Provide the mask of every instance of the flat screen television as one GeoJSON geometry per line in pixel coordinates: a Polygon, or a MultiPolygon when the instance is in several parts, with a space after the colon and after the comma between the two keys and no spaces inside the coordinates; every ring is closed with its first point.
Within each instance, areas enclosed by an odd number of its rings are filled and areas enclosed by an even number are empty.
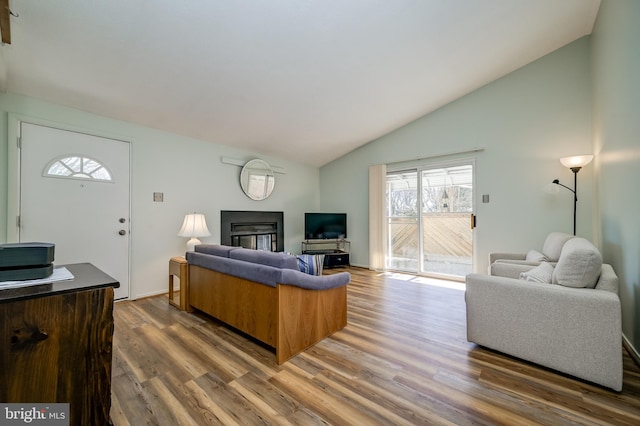
{"type": "Polygon", "coordinates": [[[316,239],[343,239],[347,237],[347,218],[346,213],[305,213],[305,237],[307,240],[316,239]]]}

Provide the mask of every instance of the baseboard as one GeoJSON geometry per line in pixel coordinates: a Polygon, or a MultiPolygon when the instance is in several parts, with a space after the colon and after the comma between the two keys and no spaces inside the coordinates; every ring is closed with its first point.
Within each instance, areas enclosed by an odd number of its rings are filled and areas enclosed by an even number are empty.
{"type": "Polygon", "coordinates": [[[630,342],[622,332],[622,337],[623,345],[629,354],[636,364],[636,365],[640,366],[640,354],[636,349],[630,342]]]}
{"type": "Polygon", "coordinates": [[[165,288],[164,290],[160,290],[152,292],[140,294],[141,295],[129,296],[131,297],[127,300],[135,301],[134,300],[142,299],[163,294],[167,294],[167,290],[165,288]]]}

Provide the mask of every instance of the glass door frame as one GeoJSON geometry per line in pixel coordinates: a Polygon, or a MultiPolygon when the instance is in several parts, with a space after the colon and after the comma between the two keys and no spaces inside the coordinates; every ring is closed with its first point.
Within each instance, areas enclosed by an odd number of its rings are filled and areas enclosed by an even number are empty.
{"type": "Polygon", "coordinates": [[[418,258],[415,270],[404,269],[393,267],[390,263],[390,254],[392,254],[391,219],[389,204],[389,194],[385,197],[386,201],[387,245],[385,264],[386,270],[412,273],[423,276],[463,281],[465,276],[453,275],[429,271],[426,271],[424,265],[424,221],[423,217],[424,213],[423,200],[423,180],[422,175],[423,171],[438,169],[444,169],[462,166],[471,166],[472,194],[471,198],[472,200],[471,212],[469,214],[469,226],[471,229],[471,271],[473,270],[475,240],[475,234],[474,230],[471,226],[472,217],[474,217],[476,209],[476,163],[475,158],[463,158],[447,160],[422,161],[418,164],[413,164],[404,166],[388,167],[386,176],[403,173],[415,173],[416,177],[417,205],[417,221],[418,243],[417,252],[418,258]]]}

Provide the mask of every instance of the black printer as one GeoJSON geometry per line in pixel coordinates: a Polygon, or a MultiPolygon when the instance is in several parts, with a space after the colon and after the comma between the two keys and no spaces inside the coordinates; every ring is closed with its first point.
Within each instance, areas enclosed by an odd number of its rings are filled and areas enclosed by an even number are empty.
{"type": "Polygon", "coordinates": [[[53,263],[54,259],[55,245],[50,243],[34,242],[18,243],[0,244],[0,281],[10,281],[40,279],[50,276],[53,272],[53,263]]]}

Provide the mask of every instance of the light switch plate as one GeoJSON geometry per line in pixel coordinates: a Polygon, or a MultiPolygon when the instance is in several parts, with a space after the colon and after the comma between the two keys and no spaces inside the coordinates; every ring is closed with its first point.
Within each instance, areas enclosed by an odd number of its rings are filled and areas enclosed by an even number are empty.
{"type": "Polygon", "coordinates": [[[163,202],[163,193],[161,192],[154,192],[153,194],[153,198],[154,202],[163,202]]]}

